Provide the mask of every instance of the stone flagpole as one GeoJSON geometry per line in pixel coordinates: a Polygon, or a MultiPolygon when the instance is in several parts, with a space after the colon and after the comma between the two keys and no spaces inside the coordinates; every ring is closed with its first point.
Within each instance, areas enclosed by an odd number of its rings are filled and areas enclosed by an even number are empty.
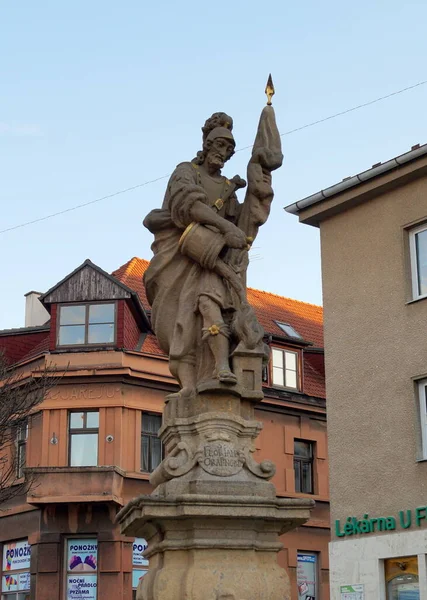
{"type": "Polygon", "coordinates": [[[150,562],[149,570],[138,588],[137,600],[288,600],[290,596],[289,580],[285,571],[277,565],[277,554],[282,546],[278,536],[306,522],[314,504],[313,500],[278,498],[271,480],[275,472],[275,466],[267,459],[259,464],[254,460],[255,442],[262,425],[254,419],[254,407],[262,398],[262,365],[268,358],[268,350],[263,341],[263,332],[246,298],[246,272],[249,262],[248,253],[261,225],[267,221],[273,196],[270,173],[282,165],[281,141],[271,103],[274,87],[270,74],[266,89],[268,101],[262,112],[247,172],[248,183],[238,176],[228,179],[220,171],[234,153],[233,120],[226,113],[214,113],[203,126],[202,149],[192,161],[179,164],[169,180],[162,208],[151,211],[143,223],[154,234],[153,257],[144,279],[148,299],[152,307],[152,325],[162,349],[169,357],[170,370],[179,383],[181,390],[167,397],[160,434],[167,456],[150,478],[155,490],[150,496],[138,496],[121,510],[117,518],[125,535],[146,538],[148,547],[144,555],[150,562]],[[238,203],[236,191],[246,186],[247,190],[243,203],[238,203]]]}

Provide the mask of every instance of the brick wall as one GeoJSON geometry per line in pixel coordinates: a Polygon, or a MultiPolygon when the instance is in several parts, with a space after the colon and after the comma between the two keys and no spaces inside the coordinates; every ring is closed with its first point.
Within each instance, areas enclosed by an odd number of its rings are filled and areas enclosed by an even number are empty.
{"type": "Polygon", "coordinates": [[[14,333],[10,335],[0,336],[0,352],[4,351],[7,363],[12,364],[18,362],[49,335],[49,331],[38,332],[21,334],[14,333]]]}

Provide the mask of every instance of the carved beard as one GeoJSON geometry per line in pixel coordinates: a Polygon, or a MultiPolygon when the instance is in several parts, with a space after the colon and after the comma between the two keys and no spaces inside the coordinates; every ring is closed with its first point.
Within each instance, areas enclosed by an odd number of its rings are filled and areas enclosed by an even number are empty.
{"type": "Polygon", "coordinates": [[[227,159],[223,158],[217,151],[213,150],[211,150],[208,154],[206,158],[206,162],[208,166],[213,166],[220,171],[223,167],[227,159]]]}

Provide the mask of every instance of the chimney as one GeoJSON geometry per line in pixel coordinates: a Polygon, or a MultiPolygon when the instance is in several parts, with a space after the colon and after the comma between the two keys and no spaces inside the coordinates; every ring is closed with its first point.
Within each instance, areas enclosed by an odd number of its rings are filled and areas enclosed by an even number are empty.
{"type": "Polygon", "coordinates": [[[33,327],[43,325],[49,318],[49,314],[39,300],[41,293],[35,291],[31,291],[24,295],[26,299],[25,314],[25,327],[33,327]]]}

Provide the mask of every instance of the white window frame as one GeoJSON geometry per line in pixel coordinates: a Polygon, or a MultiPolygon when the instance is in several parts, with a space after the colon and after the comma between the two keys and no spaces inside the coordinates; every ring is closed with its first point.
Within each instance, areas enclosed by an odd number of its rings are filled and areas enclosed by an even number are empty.
{"type": "Polygon", "coordinates": [[[427,294],[419,294],[418,279],[417,251],[416,246],[416,235],[423,231],[427,230],[427,224],[425,223],[409,230],[409,244],[410,256],[411,272],[412,292],[412,296],[413,300],[415,300],[427,297],[427,294]]]}
{"type": "Polygon", "coordinates": [[[419,421],[421,432],[421,460],[427,460],[427,379],[424,379],[418,382],[418,391],[419,413],[419,421]]]}
{"type": "Polygon", "coordinates": [[[300,389],[299,380],[299,373],[300,369],[299,360],[299,352],[287,349],[286,348],[272,347],[271,350],[271,378],[272,386],[274,386],[297,391],[300,389]],[[296,371],[295,369],[296,381],[296,386],[287,385],[286,376],[286,354],[293,354],[295,357],[296,371]],[[283,383],[281,384],[274,381],[274,375],[273,352],[276,351],[282,353],[282,363],[283,383]]]}
{"type": "Polygon", "coordinates": [[[100,433],[99,418],[100,420],[100,413],[99,409],[84,408],[79,410],[69,410],[68,415],[68,464],[70,467],[93,466],[99,466],[99,455],[100,433]],[[97,434],[97,448],[96,446],[97,455],[96,464],[92,465],[72,465],[72,445],[73,439],[79,436],[92,435],[97,434]],[[84,414],[84,426],[81,428],[71,426],[71,419],[73,413],[84,414]],[[87,413],[96,413],[98,416],[98,427],[87,427],[87,413]]]}

